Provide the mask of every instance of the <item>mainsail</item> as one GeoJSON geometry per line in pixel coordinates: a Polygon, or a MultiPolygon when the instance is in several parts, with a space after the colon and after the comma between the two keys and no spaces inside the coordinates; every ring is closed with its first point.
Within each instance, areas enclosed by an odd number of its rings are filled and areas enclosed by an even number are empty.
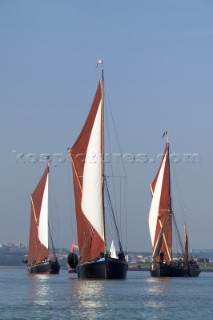
{"type": "Polygon", "coordinates": [[[172,227],[171,206],[170,183],[170,176],[169,153],[169,144],[167,141],[166,145],[158,172],[154,180],[151,184],[152,197],[152,201],[149,216],[149,226],[152,246],[152,250],[154,254],[153,261],[157,261],[160,259],[156,255],[155,249],[158,245],[157,243],[161,237],[162,232],[162,239],[160,247],[159,252],[164,254],[164,261],[169,262],[172,260],[172,227]]]}
{"type": "Polygon", "coordinates": [[[97,258],[101,252],[105,252],[104,212],[103,201],[103,101],[102,82],[99,82],[97,89],[88,117],[78,138],[72,147],[69,151],[72,164],[73,172],[74,189],[75,197],[76,215],[78,234],[78,243],[81,260],[85,261],[97,258]]]}
{"type": "Polygon", "coordinates": [[[30,231],[29,246],[29,250],[28,263],[36,263],[48,258],[48,179],[49,167],[47,166],[35,190],[31,195],[31,214],[30,231]]]}

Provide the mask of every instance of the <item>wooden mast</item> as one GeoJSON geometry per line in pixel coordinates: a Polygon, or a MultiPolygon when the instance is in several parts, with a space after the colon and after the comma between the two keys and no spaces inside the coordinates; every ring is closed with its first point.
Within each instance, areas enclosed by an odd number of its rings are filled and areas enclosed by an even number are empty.
{"type": "MultiPolygon", "coordinates": [[[[167,131],[167,135],[166,139],[168,147],[168,161],[169,177],[169,203],[170,211],[169,216],[170,214],[170,219],[171,235],[170,234],[171,238],[171,244],[172,242],[172,216],[173,212],[172,211],[171,194],[171,184],[170,167],[170,157],[169,142],[168,133],[167,131]]],[[[171,262],[172,260],[172,245],[170,249],[169,247],[168,250],[170,250],[169,255],[171,262]]]]}
{"type": "Polygon", "coordinates": [[[99,60],[101,65],[102,65],[101,74],[101,96],[102,96],[101,100],[102,106],[101,125],[101,152],[102,170],[102,197],[103,215],[104,233],[105,251],[106,253],[106,230],[105,219],[105,215],[104,196],[104,178],[105,180],[104,171],[104,132],[104,73],[103,60],[99,60]]]}

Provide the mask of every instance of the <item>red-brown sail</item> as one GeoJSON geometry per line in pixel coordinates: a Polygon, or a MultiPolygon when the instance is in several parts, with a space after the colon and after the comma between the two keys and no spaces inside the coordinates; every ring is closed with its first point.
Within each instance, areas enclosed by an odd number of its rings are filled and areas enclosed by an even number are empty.
{"type": "Polygon", "coordinates": [[[85,261],[97,258],[99,257],[100,253],[105,251],[105,245],[103,221],[103,197],[102,193],[103,177],[103,152],[102,148],[103,116],[103,109],[102,86],[100,82],[99,82],[95,96],[89,114],[82,130],[77,140],[69,151],[72,164],[75,200],[78,240],[78,245],[80,253],[81,261],[85,261]],[[96,223],[97,215],[100,215],[100,221],[96,223]],[[95,151],[93,155],[93,147],[95,151]],[[95,192],[97,195],[93,196],[95,192]]]}
{"type": "MultiPolygon", "coordinates": [[[[152,242],[152,249],[154,250],[155,246],[160,234],[162,226],[163,226],[162,242],[159,251],[164,257],[164,261],[169,262],[172,260],[172,228],[171,207],[170,184],[170,175],[169,152],[169,146],[168,142],[167,142],[159,169],[157,174],[154,180],[151,185],[152,195],[153,195],[152,204],[150,210],[149,222],[151,238],[152,242]]],[[[159,256],[153,257],[153,261],[159,261],[159,256]]]]}
{"type": "Polygon", "coordinates": [[[31,263],[37,263],[43,261],[43,260],[48,258],[48,245],[47,248],[44,244],[43,245],[39,239],[39,223],[42,204],[44,192],[46,185],[48,177],[49,167],[47,166],[36,188],[32,194],[31,195],[31,213],[30,232],[29,245],[28,262],[31,263]]]}

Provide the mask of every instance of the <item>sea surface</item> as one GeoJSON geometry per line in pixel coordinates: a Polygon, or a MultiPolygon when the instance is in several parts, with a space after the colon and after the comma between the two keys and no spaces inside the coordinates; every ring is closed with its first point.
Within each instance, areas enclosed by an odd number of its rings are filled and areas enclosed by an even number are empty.
{"type": "Polygon", "coordinates": [[[208,320],[213,319],[213,273],[201,273],[199,278],[170,278],[159,279],[150,277],[149,272],[145,271],[128,271],[126,280],[103,280],[99,281],[93,280],[78,280],[75,275],[68,275],[67,270],[61,270],[59,275],[29,275],[25,269],[21,268],[0,268],[0,320],[12,319],[16,320],[27,319],[49,319],[47,320],[82,319],[115,319],[117,320],[124,319],[176,320],[186,319],[201,320],[203,319],[208,320]]]}

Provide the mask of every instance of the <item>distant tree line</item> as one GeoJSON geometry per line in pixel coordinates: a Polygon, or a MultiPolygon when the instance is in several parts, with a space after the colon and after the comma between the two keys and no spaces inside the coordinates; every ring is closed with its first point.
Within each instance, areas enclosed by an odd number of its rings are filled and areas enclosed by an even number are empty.
{"type": "Polygon", "coordinates": [[[22,260],[23,256],[23,254],[21,253],[12,253],[4,252],[0,251],[0,266],[23,266],[22,260]]]}

